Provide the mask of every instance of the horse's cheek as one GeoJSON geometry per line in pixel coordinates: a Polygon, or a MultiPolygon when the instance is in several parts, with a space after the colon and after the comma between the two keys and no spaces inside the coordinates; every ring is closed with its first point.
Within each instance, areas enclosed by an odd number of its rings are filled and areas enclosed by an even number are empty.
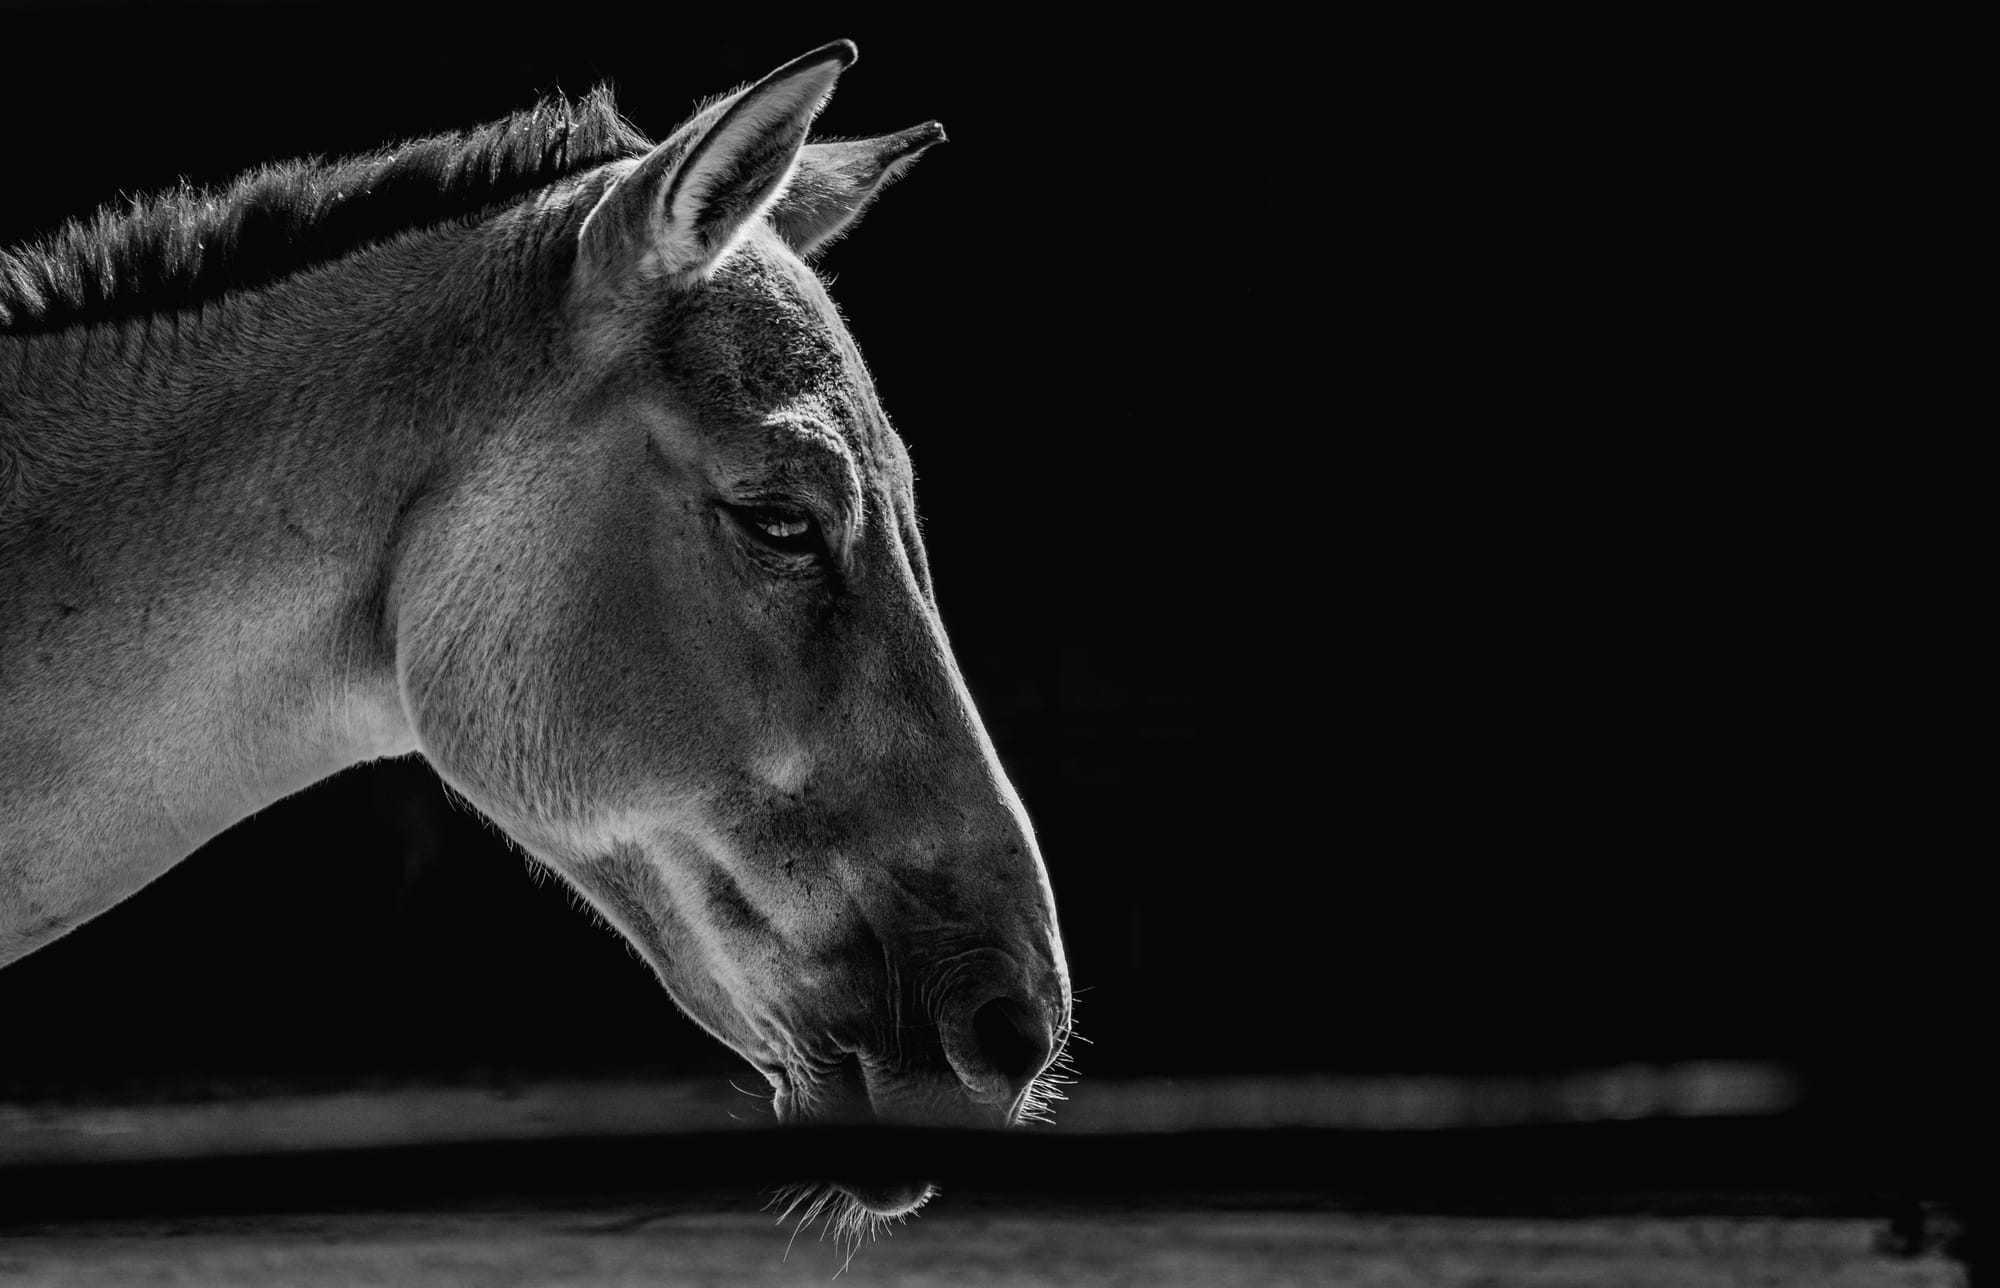
{"type": "Polygon", "coordinates": [[[569,570],[555,579],[571,599],[561,616],[566,625],[551,658],[550,690],[561,707],[561,719],[578,730],[576,746],[590,749],[592,796],[619,812],[673,814],[705,785],[732,780],[754,756],[763,724],[759,687],[751,682],[758,643],[747,634],[740,588],[701,506],[648,503],[642,499],[615,509],[621,517],[572,547],[589,552],[584,567],[569,570]]]}
{"type": "Polygon", "coordinates": [[[539,552],[563,548],[560,532],[519,488],[488,486],[445,500],[414,537],[399,570],[395,627],[398,680],[406,716],[424,755],[455,790],[525,843],[536,826],[558,819],[570,808],[574,774],[561,772],[551,753],[575,718],[561,709],[561,686],[546,683],[566,669],[567,641],[552,635],[548,624],[562,619],[538,609],[563,590],[558,573],[539,552]]]}

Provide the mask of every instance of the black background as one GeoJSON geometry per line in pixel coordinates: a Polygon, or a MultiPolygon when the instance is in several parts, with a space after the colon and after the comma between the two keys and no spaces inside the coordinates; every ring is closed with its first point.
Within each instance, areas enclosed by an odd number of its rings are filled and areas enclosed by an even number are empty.
{"type": "MultiPolygon", "coordinates": [[[[1515,1069],[1737,1055],[1930,1079],[1962,1069],[1974,945],[1962,850],[1935,820],[1961,784],[1912,731],[1934,697],[1900,641],[1878,489],[1823,473],[1853,442],[1799,391],[1816,378],[1816,289],[1767,206],[1775,173],[1753,139],[1689,160],[1716,87],[1676,82],[1648,111],[1609,113],[1618,52],[1488,66],[1482,30],[1308,32],[1249,22],[1157,31],[782,20],[690,31],[668,11],[334,10],[304,5],[1,7],[9,129],[0,230],[10,245],[121,194],[468,125],[609,78],[628,117],[659,138],[694,104],[838,35],[861,46],[819,128],[853,136],[940,118],[951,135],[822,262],[914,459],[945,620],[980,707],[1042,837],[1078,986],[1083,1075],[1304,1070],[1515,1069]]],[[[640,964],[410,761],[353,769],[248,821],[103,918],[0,974],[0,1091],[744,1067],[677,1014],[640,964]]]]}

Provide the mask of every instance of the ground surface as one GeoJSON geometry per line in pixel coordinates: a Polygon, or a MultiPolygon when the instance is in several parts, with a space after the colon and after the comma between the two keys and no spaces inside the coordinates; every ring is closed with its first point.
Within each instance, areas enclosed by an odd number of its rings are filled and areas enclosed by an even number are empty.
{"type": "Polygon", "coordinates": [[[1964,1272],[1934,1252],[1911,1258],[1881,1251],[1882,1222],[1856,1219],[1622,1218],[1536,1219],[1365,1215],[1329,1212],[1204,1210],[1107,1213],[957,1211],[946,1201],[890,1237],[863,1247],[843,1274],[837,1250],[806,1233],[790,1248],[769,1217],[743,1212],[680,1212],[656,1216],[633,1210],[314,1216],[56,1227],[0,1238],[0,1285],[286,1285],[290,1288],[365,1285],[479,1286],[739,1286],[837,1283],[889,1287],[942,1284],[963,1288],[1061,1284],[1082,1287],[1351,1285],[1372,1288],[1544,1288],[1692,1288],[1799,1285],[1820,1288],[1957,1288],[1964,1272]]]}

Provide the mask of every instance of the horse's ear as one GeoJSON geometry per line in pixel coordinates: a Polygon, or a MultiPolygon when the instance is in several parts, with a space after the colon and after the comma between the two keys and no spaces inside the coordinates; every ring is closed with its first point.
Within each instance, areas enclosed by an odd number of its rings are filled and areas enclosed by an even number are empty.
{"type": "Polygon", "coordinates": [[[836,41],[781,67],[754,85],[702,112],[677,134],[651,151],[600,200],[580,231],[579,268],[592,282],[613,283],[637,272],[685,283],[705,278],[730,251],[745,229],[763,214],[792,177],[810,122],[831,92],[839,72],[854,62],[858,52],[850,41],[836,41]]]}
{"type": "Polygon", "coordinates": [[[903,131],[873,139],[812,143],[802,149],[794,179],[769,212],[774,227],[799,254],[807,254],[841,236],[880,191],[907,169],[925,149],[946,139],[940,123],[933,121],[903,131]]]}

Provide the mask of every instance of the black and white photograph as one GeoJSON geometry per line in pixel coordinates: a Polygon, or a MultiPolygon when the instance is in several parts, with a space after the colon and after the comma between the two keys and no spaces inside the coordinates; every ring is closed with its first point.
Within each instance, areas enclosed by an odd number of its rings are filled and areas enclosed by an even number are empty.
{"type": "Polygon", "coordinates": [[[0,0],[8,153],[0,168],[0,1285],[744,1285],[1968,1288],[1992,1284],[1984,1023],[1968,755],[1933,727],[1963,704],[1889,544],[1895,426],[1867,423],[1842,283],[1792,188],[1795,159],[1844,127],[1780,91],[1761,35],[1535,25],[1524,15],[909,13],[239,0],[0,0]]]}

